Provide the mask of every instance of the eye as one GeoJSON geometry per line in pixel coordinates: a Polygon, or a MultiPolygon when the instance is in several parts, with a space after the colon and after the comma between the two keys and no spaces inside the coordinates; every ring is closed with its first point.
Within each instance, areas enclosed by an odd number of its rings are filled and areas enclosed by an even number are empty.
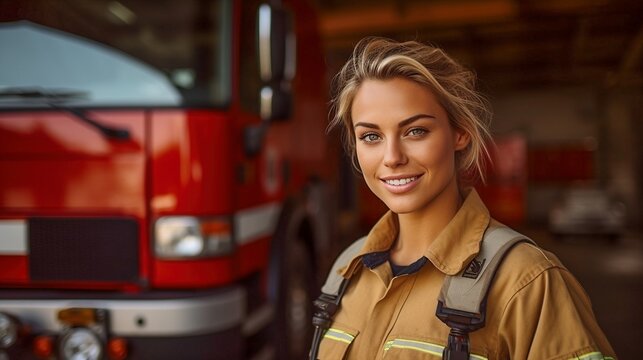
{"type": "Polygon", "coordinates": [[[422,128],[411,128],[407,133],[407,135],[415,137],[419,137],[424,135],[429,132],[426,129],[422,128]]]}
{"type": "Polygon", "coordinates": [[[378,134],[374,133],[365,133],[359,137],[360,140],[366,143],[373,143],[379,141],[381,138],[378,134]]]}

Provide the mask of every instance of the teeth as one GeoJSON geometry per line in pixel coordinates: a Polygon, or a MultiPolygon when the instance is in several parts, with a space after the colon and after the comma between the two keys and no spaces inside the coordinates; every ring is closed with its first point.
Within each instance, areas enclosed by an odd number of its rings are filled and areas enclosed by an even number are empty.
{"type": "Polygon", "coordinates": [[[411,182],[416,180],[417,177],[410,177],[412,178],[399,179],[389,180],[385,180],[386,183],[390,185],[396,186],[400,186],[405,185],[411,182]]]}

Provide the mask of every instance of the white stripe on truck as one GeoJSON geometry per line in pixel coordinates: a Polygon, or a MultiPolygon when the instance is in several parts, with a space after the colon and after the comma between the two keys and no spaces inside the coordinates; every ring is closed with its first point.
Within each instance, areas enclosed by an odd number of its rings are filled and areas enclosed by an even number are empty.
{"type": "Polygon", "coordinates": [[[28,251],[27,240],[27,224],[26,220],[0,220],[0,255],[27,255],[28,251]]]}
{"type": "Polygon", "coordinates": [[[234,224],[235,238],[238,244],[244,244],[252,242],[261,238],[273,235],[276,229],[281,207],[280,203],[271,203],[257,207],[242,210],[235,214],[234,219],[234,224]]]}

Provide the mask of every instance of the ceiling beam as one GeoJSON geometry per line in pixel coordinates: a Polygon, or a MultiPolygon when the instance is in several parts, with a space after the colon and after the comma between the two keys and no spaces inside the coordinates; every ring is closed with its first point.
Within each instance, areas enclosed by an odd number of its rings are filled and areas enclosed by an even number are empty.
{"type": "Polygon", "coordinates": [[[643,26],[641,26],[637,34],[633,38],[630,44],[626,50],[624,54],[620,69],[622,75],[626,77],[627,73],[635,71],[637,67],[641,68],[641,60],[643,53],[643,26]]]}
{"type": "Polygon", "coordinates": [[[483,2],[461,2],[396,4],[390,3],[360,8],[323,12],[320,19],[320,28],[324,37],[331,38],[352,35],[356,33],[370,34],[392,31],[397,32],[418,27],[435,26],[449,26],[469,24],[476,24],[494,22],[516,18],[519,14],[519,7],[514,0],[491,0],[483,2]]]}
{"type": "Polygon", "coordinates": [[[626,85],[632,83],[632,79],[641,79],[641,60],[643,53],[643,26],[640,26],[638,33],[634,35],[630,44],[624,51],[620,66],[617,74],[611,74],[607,79],[607,86],[626,85]]]}

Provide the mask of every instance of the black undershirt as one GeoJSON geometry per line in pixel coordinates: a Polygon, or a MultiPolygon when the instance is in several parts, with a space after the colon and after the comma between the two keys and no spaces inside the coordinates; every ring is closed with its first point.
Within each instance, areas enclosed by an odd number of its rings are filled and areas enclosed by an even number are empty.
{"type": "Polygon", "coordinates": [[[372,269],[388,261],[391,267],[392,272],[393,276],[397,276],[410,274],[414,273],[418,271],[425,265],[428,260],[425,256],[422,257],[413,263],[408,265],[397,265],[393,263],[390,259],[390,255],[388,251],[383,252],[376,252],[367,254],[363,256],[362,261],[364,265],[371,269],[372,269]]]}
{"type": "Polygon", "coordinates": [[[400,265],[394,264],[389,258],[389,263],[391,267],[392,273],[394,277],[397,276],[415,273],[415,272],[419,271],[422,266],[426,263],[428,259],[424,256],[413,263],[408,265],[400,265]]]}

